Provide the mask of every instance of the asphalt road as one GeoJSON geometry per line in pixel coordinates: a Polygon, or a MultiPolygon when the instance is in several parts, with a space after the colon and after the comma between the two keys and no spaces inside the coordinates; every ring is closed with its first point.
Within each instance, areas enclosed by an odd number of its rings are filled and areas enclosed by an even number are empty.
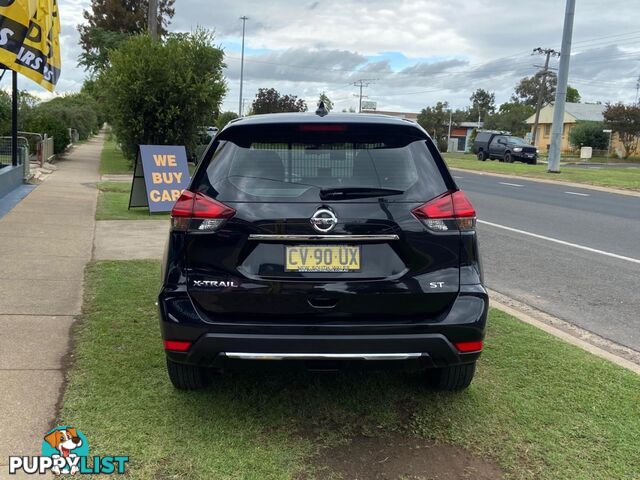
{"type": "Polygon", "coordinates": [[[458,171],[452,172],[459,186],[464,189],[476,208],[479,220],[478,230],[486,283],[489,288],[627,347],[640,351],[640,198],[565,186],[458,171]]]}

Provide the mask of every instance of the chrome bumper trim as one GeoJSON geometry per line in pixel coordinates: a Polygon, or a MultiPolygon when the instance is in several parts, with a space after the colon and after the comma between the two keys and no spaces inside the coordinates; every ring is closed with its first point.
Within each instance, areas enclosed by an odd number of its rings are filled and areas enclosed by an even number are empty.
{"type": "Polygon", "coordinates": [[[346,354],[332,353],[258,353],[236,352],[224,352],[220,354],[232,359],[255,360],[403,360],[419,358],[424,355],[421,353],[350,353],[346,354]]]}
{"type": "Polygon", "coordinates": [[[370,235],[292,235],[270,234],[249,234],[249,240],[264,241],[312,241],[316,240],[323,241],[362,241],[366,242],[371,241],[391,241],[399,239],[398,235],[392,234],[370,235]]]}

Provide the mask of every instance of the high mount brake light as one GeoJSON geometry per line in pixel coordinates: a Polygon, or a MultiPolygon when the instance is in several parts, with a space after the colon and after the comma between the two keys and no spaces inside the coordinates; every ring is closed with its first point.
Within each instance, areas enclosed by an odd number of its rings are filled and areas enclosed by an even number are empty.
{"type": "Polygon", "coordinates": [[[412,212],[425,226],[431,230],[439,232],[456,231],[471,231],[475,229],[476,217],[476,213],[470,201],[462,191],[458,190],[453,192],[447,192],[414,209],[412,212]]]}
{"type": "Polygon", "coordinates": [[[190,231],[211,232],[215,231],[228,219],[234,216],[236,212],[233,208],[208,197],[201,193],[196,193],[185,190],[175,204],[171,212],[172,229],[179,231],[190,231]]]}
{"type": "Polygon", "coordinates": [[[347,126],[342,124],[304,124],[299,126],[299,130],[303,132],[342,132],[347,130],[347,126]]]}

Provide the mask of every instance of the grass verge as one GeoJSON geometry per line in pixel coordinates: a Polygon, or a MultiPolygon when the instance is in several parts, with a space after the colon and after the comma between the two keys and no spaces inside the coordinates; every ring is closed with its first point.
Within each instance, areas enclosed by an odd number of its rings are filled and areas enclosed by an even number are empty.
{"type": "Polygon", "coordinates": [[[105,139],[101,155],[100,170],[100,174],[127,174],[132,172],[133,168],[131,164],[124,156],[113,135],[109,133],[105,139]]]}
{"type": "Polygon", "coordinates": [[[166,218],[169,213],[159,213],[149,214],[148,208],[136,208],[128,209],[129,199],[131,187],[131,183],[113,182],[101,182],[96,185],[99,190],[99,194],[96,212],[96,220],[156,220],[166,218]]]}
{"type": "Polygon", "coordinates": [[[491,311],[486,350],[480,362],[476,380],[466,392],[455,394],[433,393],[424,388],[417,374],[391,372],[345,373],[326,375],[287,371],[262,373],[251,371],[220,377],[208,391],[186,393],[173,390],[166,376],[154,303],[160,263],[153,261],[98,262],[88,266],[84,318],[75,331],[75,363],[70,373],[59,422],[80,428],[91,441],[91,455],[130,455],[129,478],[258,479],[327,478],[327,472],[314,472],[313,459],[319,448],[335,445],[354,437],[419,436],[457,444],[499,462],[510,479],[636,479],[640,473],[640,378],[496,310],[491,311]]]}
{"type": "Polygon", "coordinates": [[[513,175],[532,178],[540,178],[548,180],[556,180],[640,191],[640,168],[621,168],[617,169],[609,168],[587,170],[582,168],[572,167],[563,167],[560,174],[548,174],[546,165],[529,165],[518,163],[509,164],[496,161],[478,161],[473,155],[453,154],[444,154],[444,159],[449,167],[478,171],[513,175]]]}

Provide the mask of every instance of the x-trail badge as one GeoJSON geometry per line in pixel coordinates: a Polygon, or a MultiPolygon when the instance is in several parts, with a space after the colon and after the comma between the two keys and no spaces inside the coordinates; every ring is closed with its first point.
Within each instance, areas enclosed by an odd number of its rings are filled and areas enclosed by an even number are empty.
{"type": "Polygon", "coordinates": [[[327,208],[319,208],[313,215],[310,220],[311,223],[314,229],[322,233],[327,233],[334,229],[338,221],[336,215],[332,211],[327,208]]]}

